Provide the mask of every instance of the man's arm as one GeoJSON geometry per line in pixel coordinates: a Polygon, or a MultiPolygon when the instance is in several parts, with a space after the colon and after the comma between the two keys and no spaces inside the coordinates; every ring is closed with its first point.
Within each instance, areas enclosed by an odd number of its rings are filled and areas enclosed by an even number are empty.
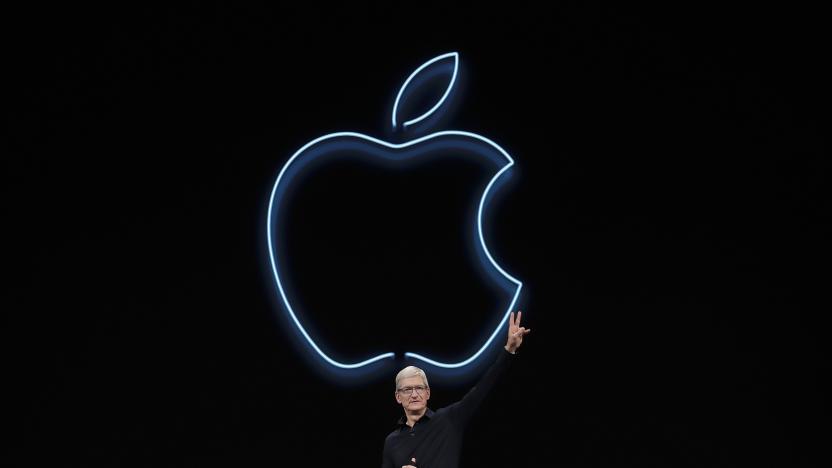
{"type": "Polygon", "coordinates": [[[523,337],[532,330],[520,326],[521,312],[517,312],[516,319],[513,311],[510,315],[507,343],[497,358],[480,379],[459,402],[454,403],[448,407],[449,416],[464,425],[469,421],[471,417],[481,405],[491,391],[514,360],[516,352],[522,343],[523,337]]]}
{"type": "Polygon", "coordinates": [[[391,455],[389,451],[388,446],[387,440],[385,440],[382,457],[382,468],[396,468],[391,455]]]}

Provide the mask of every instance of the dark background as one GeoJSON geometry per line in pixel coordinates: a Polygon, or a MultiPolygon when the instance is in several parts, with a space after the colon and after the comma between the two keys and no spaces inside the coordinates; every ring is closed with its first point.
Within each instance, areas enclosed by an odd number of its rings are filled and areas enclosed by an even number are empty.
{"type": "MultiPolygon", "coordinates": [[[[522,358],[469,432],[462,466],[819,466],[827,463],[829,374],[827,333],[830,209],[828,28],[819,10],[607,7],[590,2],[547,9],[511,5],[327,5],[218,2],[160,6],[37,6],[3,14],[8,149],[3,158],[4,265],[15,279],[6,283],[3,336],[9,426],[15,431],[3,466],[286,466],[378,466],[383,438],[401,412],[392,399],[394,370],[347,387],[307,365],[281,324],[263,249],[265,204],[276,173],[293,152],[316,136],[343,129],[384,136],[394,94],[406,76],[423,61],[447,51],[459,50],[466,75],[460,102],[449,127],[482,133],[506,147],[518,162],[511,182],[493,204],[489,243],[503,266],[526,282],[524,322],[534,330],[522,348],[522,358]]],[[[453,170],[400,177],[401,185],[363,171],[365,184],[334,182],[307,193],[308,200],[382,200],[366,194],[384,189],[384,201],[354,212],[372,238],[341,255],[315,256],[314,243],[302,244],[311,257],[298,290],[339,317],[336,334],[321,314],[319,325],[342,351],[402,342],[450,353],[483,332],[471,324],[488,290],[462,250],[461,208],[478,186],[453,170]],[[357,277],[330,275],[310,286],[325,259],[337,264],[353,260],[362,275],[404,275],[394,289],[366,290],[357,277]],[[429,183],[432,194],[421,197],[448,231],[431,230],[430,244],[406,223],[427,223],[429,208],[413,218],[403,215],[418,205],[413,191],[429,183]]],[[[458,399],[472,382],[464,378],[433,383],[435,409],[458,399]]],[[[307,225],[308,233],[334,233],[320,221],[307,225]]]]}

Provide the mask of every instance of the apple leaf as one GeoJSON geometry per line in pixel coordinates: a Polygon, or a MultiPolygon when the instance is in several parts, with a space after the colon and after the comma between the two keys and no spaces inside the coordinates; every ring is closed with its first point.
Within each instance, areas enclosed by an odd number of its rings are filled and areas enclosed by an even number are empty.
{"type": "Polygon", "coordinates": [[[450,52],[436,57],[424,63],[411,74],[404,83],[397,94],[392,113],[392,125],[394,130],[399,129],[405,129],[410,126],[424,120],[439,109],[447,100],[456,82],[459,62],[459,54],[456,52],[450,52]],[[446,89],[441,97],[430,109],[420,116],[410,119],[405,120],[404,116],[398,115],[402,112],[400,104],[410,95],[427,82],[429,77],[435,73],[441,65],[448,65],[449,61],[452,65],[452,73],[446,89]]]}

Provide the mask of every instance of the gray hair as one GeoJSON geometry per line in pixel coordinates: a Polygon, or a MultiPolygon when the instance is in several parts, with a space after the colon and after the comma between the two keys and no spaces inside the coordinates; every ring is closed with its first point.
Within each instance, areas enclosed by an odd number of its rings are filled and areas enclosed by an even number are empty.
{"type": "Polygon", "coordinates": [[[424,371],[418,367],[412,366],[408,366],[401,370],[396,376],[395,381],[396,389],[400,388],[399,387],[399,382],[403,379],[417,376],[422,378],[425,386],[429,388],[427,377],[424,371]]]}

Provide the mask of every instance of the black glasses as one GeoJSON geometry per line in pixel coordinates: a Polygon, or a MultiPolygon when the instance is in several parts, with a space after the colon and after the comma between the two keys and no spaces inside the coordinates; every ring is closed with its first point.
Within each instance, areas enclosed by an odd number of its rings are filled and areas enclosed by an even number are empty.
{"type": "Polygon", "coordinates": [[[404,387],[397,390],[400,395],[411,395],[414,390],[419,396],[423,396],[426,391],[427,387],[423,385],[408,387],[404,387]]]}

